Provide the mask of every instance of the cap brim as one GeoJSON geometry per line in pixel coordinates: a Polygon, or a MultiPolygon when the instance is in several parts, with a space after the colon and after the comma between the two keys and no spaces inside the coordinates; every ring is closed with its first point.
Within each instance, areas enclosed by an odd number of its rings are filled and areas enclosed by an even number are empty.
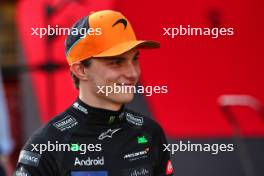
{"type": "Polygon", "coordinates": [[[122,54],[134,48],[145,49],[150,49],[159,48],[160,46],[160,44],[158,42],[154,41],[146,41],[141,40],[137,41],[131,41],[122,43],[117,45],[102,52],[98,54],[93,56],[94,57],[108,57],[117,56],[122,54]]]}

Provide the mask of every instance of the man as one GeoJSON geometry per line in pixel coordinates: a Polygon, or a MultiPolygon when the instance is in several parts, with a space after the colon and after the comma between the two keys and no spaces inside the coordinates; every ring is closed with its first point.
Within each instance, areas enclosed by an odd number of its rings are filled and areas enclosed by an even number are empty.
{"type": "Polygon", "coordinates": [[[155,48],[159,46],[158,42],[148,41],[138,41],[129,22],[121,13],[109,10],[105,10],[90,14],[90,15],[79,20],[71,29],[72,33],[66,38],[66,55],[74,82],[76,87],[79,91],[79,97],[69,108],[49,122],[48,124],[36,132],[29,140],[21,152],[15,174],[18,175],[45,176],[49,175],[93,176],[164,176],[173,174],[169,153],[163,151],[163,144],[167,143],[163,132],[159,125],[152,120],[126,109],[124,105],[132,100],[134,95],[132,92],[123,92],[119,93],[113,92],[105,95],[106,87],[120,86],[120,88],[128,86],[135,86],[138,81],[140,73],[140,69],[138,59],[138,48],[155,48]],[[78,34],[72,32],[76,30],[86,29],[87,32],[85,36],[78,34]]]}

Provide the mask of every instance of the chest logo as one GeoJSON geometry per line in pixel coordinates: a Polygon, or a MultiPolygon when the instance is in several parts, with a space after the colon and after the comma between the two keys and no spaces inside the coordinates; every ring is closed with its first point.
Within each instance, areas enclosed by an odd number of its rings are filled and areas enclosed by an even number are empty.
{"type": "Polygon", "coordinates": [[[118,129],[115,129],[111,130],[113,129],[108,129],[107,131],[100,134],[98,138],[100,140],[102,140],[106,138],[112,138],[113,134],[122,129],[120,128],[116,128],[118,129]]]}

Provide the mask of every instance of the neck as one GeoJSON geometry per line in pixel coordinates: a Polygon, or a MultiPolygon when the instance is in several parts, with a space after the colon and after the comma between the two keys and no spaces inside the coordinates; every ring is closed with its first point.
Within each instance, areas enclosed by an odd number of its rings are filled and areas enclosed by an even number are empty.
{"type": "Polygon", "coordinates": [[[109,110],[116,111],[120,110],[120,109],[122,106],[122,104],[120,104],[108,101],[101,98],[99,98],[93,95],[94,94],[86,93],[90,91],[82,91],[80,90],[79,96],[80,100],[84,102],[86,104],[93,107],[98,108],[109,110]]]}

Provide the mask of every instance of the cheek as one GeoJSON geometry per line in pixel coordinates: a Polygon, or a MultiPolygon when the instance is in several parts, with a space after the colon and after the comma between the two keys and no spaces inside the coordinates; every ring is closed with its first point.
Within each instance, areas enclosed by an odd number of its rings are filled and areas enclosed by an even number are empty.
{"type": "Polygon", "coordinates": [[[137,73],[138,77],[138,79],[141,74],[141,70],[140,65],[139,63],[135,65],[135,69],[137,73]]]}
{"type": "Polygon", "coordinates": [[[107,69],[99,69],[102,71],[98,71],[94,74],[93,75],[93,82],[97,85],[109,85],[113,83],[117,82],[117,81],[119,77],[119,73],[116,71],[111,70],[107,69]]]}
{"type": "Polygon", "coordinates": [[[105,77],[106,82],[110,84],[115,83],[119,82],[118,81],[121,76],[121,74],[117,71],[112,71],[111,73],[111,71],[107,73],[105,77]]]}

